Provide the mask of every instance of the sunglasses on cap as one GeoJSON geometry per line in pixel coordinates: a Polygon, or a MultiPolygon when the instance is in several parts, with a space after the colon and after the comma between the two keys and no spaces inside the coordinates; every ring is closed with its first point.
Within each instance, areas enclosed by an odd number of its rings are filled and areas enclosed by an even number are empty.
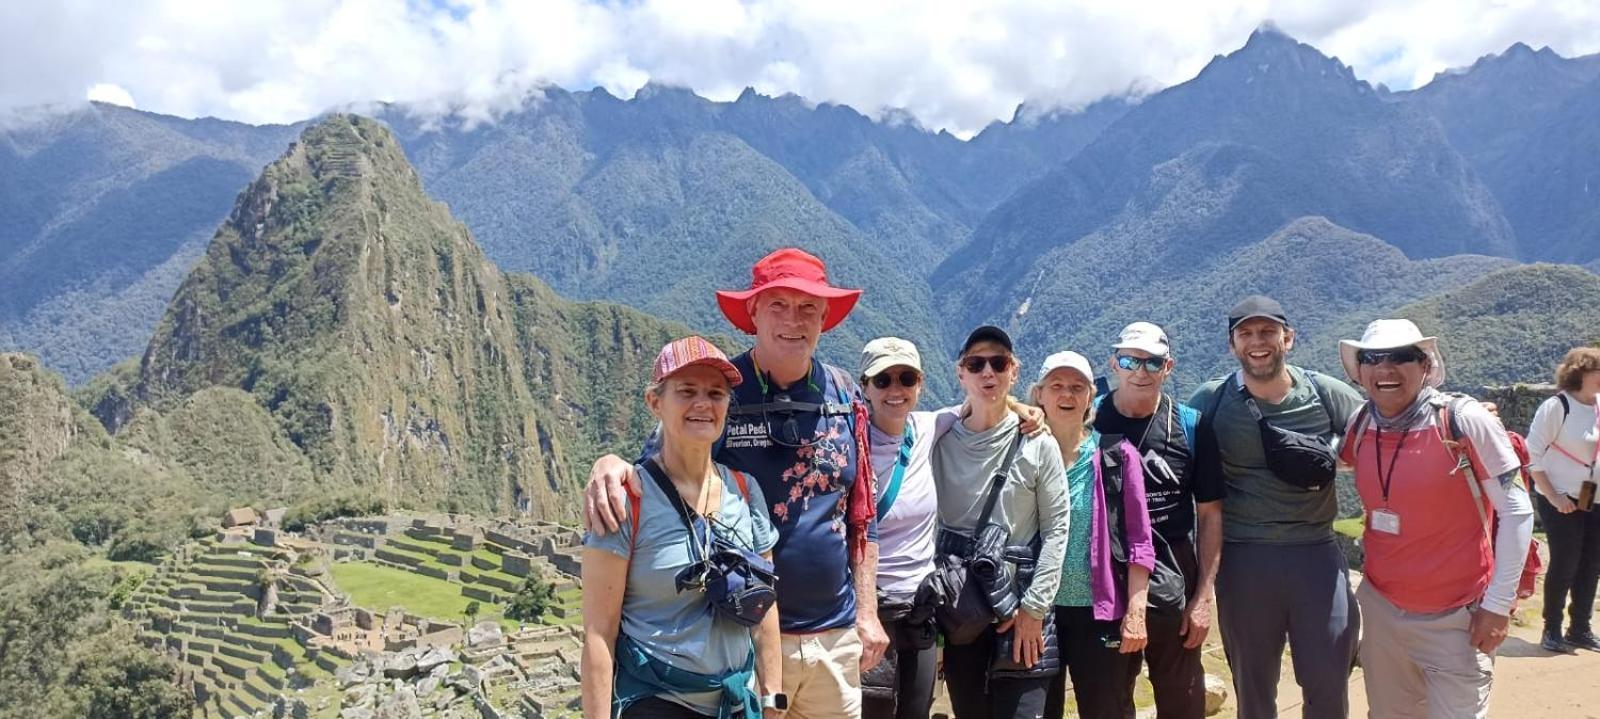
{"type": "Polygon", "coordinates": [[[1404,364],[1423,361],[1427,354],[1417,347],[1406,347],[1397,349],[1385,350],[1362,350],[1357,353],[1357,360],[1360,365],[1378,365],[1388,361],[1394,364],[1404,364]]]}
{"type": "Polygon", "coordinates": [[[1141,368],[1152,374],[1159,373],[1165,369],[1167,360],[1165,357],[1157,357],[1141,358],[1130,355],[1117,355],[1116,360],[1117,367],[1125,371],[1134,372],[1141,368]]]}
{"type": "Polygon", "coordinates": [[[914,370],[905,370],[898,373],[887,371],[881,372],[870,379],[871,384],[880,390],[889,388],[893,383],[898,382],[902,387],[909,388],[916,387],[921,381],[921,374],[914,370]]]}
{"type": "Polygon", "coordinates": [[[978,355],[973,355],[963,358],[960,362],[960,366],[970,373],[974,374],[981,373],[986,364],[997,373],[1004,373],[1012,364],[1012,358],[1007,355],[992,355],[988,356],[978,355]]]}

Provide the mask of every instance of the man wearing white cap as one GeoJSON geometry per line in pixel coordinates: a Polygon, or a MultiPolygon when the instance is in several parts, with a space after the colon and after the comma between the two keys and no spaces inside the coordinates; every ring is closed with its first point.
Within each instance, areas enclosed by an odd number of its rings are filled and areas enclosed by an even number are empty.
{"type": "Polygon", "coordinates": [[[1533,525],[1533,510],[1525,489],[1516,480],[1521,464],[1502,425],[1477,400],[1439,393],[1445,372],[1435,337],[1424,336],[1410,320],[1392,319],[1371,322],[1360,340],[1341,340],[1341,359],[1347,374],[1363,386],[1371,399],[1351,422],[1340,458],[1355,467],[1357,489],[1365,511],[1365,579],[1357,593],[1365,627],[1359,652],[1372,716],[1486,717],[1492,678],[1492,657],[1504,638],[1533,525]],[[1492,512],[1498,514],[1498,530],[1492,530],[1492,512]]]}
{"type": "Polygon", "coordinates": [[[1156,562],[1148,587],[1148,643],[1144,650],[1160,719],[1198,719],[1205,715],[1204,674],[1199,651],[1210,628],[1214,601],[1213,587],[1221,548],[1221,485],[1194,473],[1195,436],[1200,414],[1162,390],[1175,365],[1168,336],[1159,326],[1146,322],[1134,322],[1121,331],[1109,363],[1118,385],[1098,403],[1093,427],[1102,434],[1124,436],[1141,453],[1156,562]]]}
{"type": "Polygon", "coordinates": [[[1240,719],[1278,717],[1276,701],[1286,639],[1303,701],[1301,715],[1307,719],[1338,718],[1348,716],[1348,680],[1356,649],[1360,621],[1343,552],[1337,544],[1332,526],[1339,509],[1334,486],[1337,438],[1365,400],[1352,388],[1334,378],[1294,366],[1286,361],[1295,344],[1295,333],[1280,303],[1261,295],[1242,299],[1228,314],[1228,347],[1239,363],[1239,370],[1200,386],[1188,404],[1202,411],[1196,472],[1219,477],[1227,495],[1223,503],[1223,548],[1217,583],[1220,629],[1233,678],[1240,719]]]}

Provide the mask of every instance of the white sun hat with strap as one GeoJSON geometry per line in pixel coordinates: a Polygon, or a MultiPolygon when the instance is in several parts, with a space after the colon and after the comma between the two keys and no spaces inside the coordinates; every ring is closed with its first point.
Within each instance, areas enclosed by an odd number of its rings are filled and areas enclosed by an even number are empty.
{"type": "Polygon", "coordinates": [[[1388,350],[1416,346],[1430,357],[1430,371],[1424,382],[1427,386],[1437,388],[1443,384],[1445,377],[1445,368],[1437,344],[1437,336],[1424,336],[1415,323],[1406,319],[1380,319],[1372,322],[1367,326],[1360,340],[1340,340],[1341,361],[1350,381],[1359,383],[1357,354],[1363,350],[1388,350]]]}

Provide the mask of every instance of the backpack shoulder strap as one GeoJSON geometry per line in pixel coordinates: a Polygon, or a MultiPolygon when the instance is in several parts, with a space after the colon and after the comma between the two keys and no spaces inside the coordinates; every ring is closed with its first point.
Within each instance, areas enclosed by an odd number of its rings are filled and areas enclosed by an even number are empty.
{"type": "Polygon", "coordinates": [[[1207,406],[1201,415],[1199,421],[1198,433],[1203,434],[1214,431],[1215,416],[1219,409],[1226,391],[1234,375],[1230,374],[1221,380],[1221,382],[1216,388],[1207,406]]]}
{"type": "Polygon", "coordinates": [[[1333,408],[1323,383],[1318,380],[1318,372],[1307,369],[1303,373],[1318,399],[1330,421],[1330,425],[1336,435],[1343,431],[1344,427],[1340,426],[1333,412],[1333,408]]]}
{"type": "Polygon", "coordinates": [[[742,498],[747,502],[749,501],[748,481],[745,474],[737,470],[730,468],[725,468],[734,479],[742,498]]]}
{"type": "Polygon", "coordinates": [[[1570,402],[1564,391],[1557,393],[1556,397],[1558,398],[1562,407],[1562,419],[1564,423],[1569,416],[1571,411],[1570,402]]]}
{"type": "Polygon", "coordinates": [[[1123,486],[1123,473],[1122,469],[1125,463],[1125,458],[1121,456],[1121,443],[1125,440],[1122,434],[1102,434],[1098,446],[1098,451],[1103,477],[1106,481],[1106,488],[1108,492],[1108,505],[1110,498],[1109,493],[1114,492],[1120,496],[1123,486]]]}
{"type": "Polygon", "coordinates": [[[1450,450],[1457,455],[1458,463],[1456,470],[1462,473],[1469,486],[1474,506],[1480,517],[1480,521],[1486,532],[1490,532],[1490,521],[1483,503],[1483,491],[1480,485],[1482,479],[1479,475],[1474,458],[1475,452],[1470,439],[1465,436],[1458,418],[1460,410],[1471,398],[1457,394],[1447,394],[1439,407],[1439,423],[1441,430],[1448,433],[1450,450]]]}
{"type": "Polygon", "coordinates": [[[642,493],[631,485],[625,484],[626,491],[628,496],[631,532],[630,536],[629,557],[630,561],[636,547],[639,531],[642,502],[642,493]]]}
{"type": "Polygon", "coordinates": [[[1181,405],[1174,399],[1170,399],[1172,411],[1176,414],[1187,444],[1188,451],[1192,457],[1197,447],[1196,436],[1198,426],[1201,418],[1200,411],[1186,405],[1181,405]]]}
{"type": "Polygon", "coordinates": [[[1364,437],[1366,425],[1370,419],[1371,405],[1370,401],[1362,404],[1348,426],[1348,435],[1347,440],[1352,441],[1351,448],[1351,461],[1354,462],[1359,451],[1360,444],[1364,437]]]}

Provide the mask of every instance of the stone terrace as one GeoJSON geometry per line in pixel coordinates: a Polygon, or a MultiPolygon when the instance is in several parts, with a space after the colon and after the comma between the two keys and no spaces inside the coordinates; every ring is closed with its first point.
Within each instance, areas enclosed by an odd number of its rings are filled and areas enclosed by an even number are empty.
{"type": "Polygon", "coordinates": [[[141,639],[153,647],[163,648],[178,658],[196,695],[201,716],[234,717],[269,710],[280,696],[300,695],[303,700],[316,699],[318,681],[331,678],[344,659],[296,641],[292,627],[297,619],[310,615],[332,600],[316,580],[288,572],[295,555],[280,549],[246,544],[244,532],[228,532],[180,547],[130,599],[123,609],[125,617],[141,625],[141,639]]]}

